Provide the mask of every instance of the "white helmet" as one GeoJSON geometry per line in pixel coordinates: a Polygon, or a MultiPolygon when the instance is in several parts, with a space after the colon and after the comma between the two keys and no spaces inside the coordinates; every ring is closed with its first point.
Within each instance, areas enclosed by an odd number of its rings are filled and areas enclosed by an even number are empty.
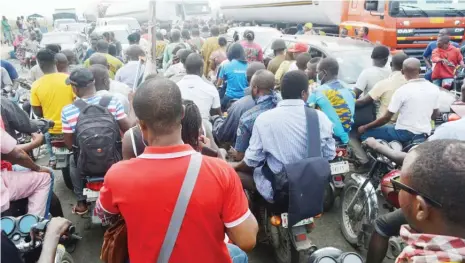
{"type": "Polygon", "coordinates": [[[166,29],[162,29],[161,28],[160,33],[165,36],[166,34],[167,36],[167,32],[166,29]]]}

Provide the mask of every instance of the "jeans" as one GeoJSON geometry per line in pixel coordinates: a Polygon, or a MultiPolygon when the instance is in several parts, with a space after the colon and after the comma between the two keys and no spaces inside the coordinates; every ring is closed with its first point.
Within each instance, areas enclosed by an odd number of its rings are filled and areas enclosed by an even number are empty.
{"type": "Polygon", "coordinates": [[[381,139],[390,142],[394,140],[404,143],[411,141],[415,136],[416,135],[407,130],[397,130],[394,125],[384,125],[384,126],[372,129],[367,131],[361,136],[361,140],[363,141],[368,138],[370,137],[374,137],[376,139],[381,139]]]}
{"type": "Polygon", "coordinates": [[[84,183],[79,170],[76,165],[74,158],[75,157],[71,155],[69,160],[70,164],[70,175],[72,182],[73,186],[73,190],[77,198],[77,201],[86,201],[87,198],[83,194],[84,183]]]}
{"type": "Polygon", "coordinates": [[[232,98],[226,95],[224,95],[224,96],[221,100],[221,105],[222,111],[227,111],[230,101],[234,98],[232,98]]]}
{"type": "Polygon", "coordinates": [[[426,73],[425,74],[424,78],[429,81],[432,82],[432,69],[427,69],[426,73]]]}
{"type": "Polygon", "coordinates": [[[394,211],[381,216],[376,219],[375,222],[374,227],[376,232],[382,236],[387,237],[385,238],[396,236],[398,236],[400,231],[401,226],[408,223],[401,209],[398,209],[394,211]]]}
{"type": "Polygon", "coordinates": [[[352,130],[349,134],[350,141],[349,139],[349,144],[355,156],[360,162],[361,164],[365,164],[369,162],[369,158],[362,146],[362,145],[359,138],[358,133],[356,130],[352,130]]]}
{"type": "Polygon", "coordinates": [[[247,254],[238,247],[235,245],[227,243],[228,244],[226,244],[231,258],[233,263],[246,263],[248,262],[248,258],[247,254]]]}
{"type": "Polygon", "coordinates": [[[48,132],[44,134],[45,139],[47,148],[47,153],[49,154],[50,158],[50,160],[56,160],[56,157],[54,153],[53,154],[53,150],[51,142],[51,137],[52,135],[48,132]]]}

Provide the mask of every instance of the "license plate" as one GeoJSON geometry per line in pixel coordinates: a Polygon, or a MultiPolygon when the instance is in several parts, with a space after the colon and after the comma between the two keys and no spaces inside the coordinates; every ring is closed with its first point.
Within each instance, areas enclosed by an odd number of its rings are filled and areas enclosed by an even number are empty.
{"type": "MultiPolygon", "coordinates": [[[[288,228],[288,213],[282,213],[281,216],[282,221],[282,225],[284,228],[288,228]]],[[[295,226],[299,226],[311,224],[313,223],[313,218],[309,218],[301,221],[294,225],[295,226]]]]}
{"type": "Polygon", "coordinates": [[[53,152],[56,154],[61,154],[66,155],[64,154],[69,154],[69,150],[66,148],[61,148],[53,147],[53,152]]]}
{"type": "Polygon", "coordinates": [[[349,162],[347,161],[344,161],[340,162],[330,163],[331,173],[332,175],[336,174],[340,174],[349,172],[350,168],[349,167],[349,162]]]}
{"type": "Polygon", "coordinates": [[[94,191],[87,188],[84,188],[83,191],[83,195],[85,195],[89,201],[89,199],[94,199],[96,200],[99,196],[100,192],[98,191],[94,191]]]}

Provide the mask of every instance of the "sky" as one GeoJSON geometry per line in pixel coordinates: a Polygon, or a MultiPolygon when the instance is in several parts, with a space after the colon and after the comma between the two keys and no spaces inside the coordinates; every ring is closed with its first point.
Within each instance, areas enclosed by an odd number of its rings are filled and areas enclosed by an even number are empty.
{"type": "MultiPolygon", "coordinates": [[[[101,1],[97,0],[16,0],[12,1],[0,0],[0,15],[5,15],[9,19],[13,19],[18,16],[27,16],[36,13],[46,16],[51,17],[53,13],[55,8],[76,8],[78,13],[78,14],[82,14],[88,7],[101,1]]],[[[216,2],[219,0],[209,0],[212,2],[216,2]]],[[[125,1],[123,0],[109,0],[112,1],[125,1]]],[[[147,2],[150,0],[146,0],[147,2]]]]}

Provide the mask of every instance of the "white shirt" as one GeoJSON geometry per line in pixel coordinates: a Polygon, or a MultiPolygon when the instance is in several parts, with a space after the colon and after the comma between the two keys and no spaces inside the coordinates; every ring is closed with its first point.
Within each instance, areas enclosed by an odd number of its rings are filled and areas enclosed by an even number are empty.
{"type": "Polygon", "coordinates": [[[179,63],[172,65],[164,72],[164,77],[166,78],[170,78],[174,76],[179,74],[186,73],[186,72],[185,68],[183,64],[179,62],[179,63]]]}
{"type": "Polygon", "coordinates": [[[129,94],[132,90],[132,88],[125,84],[121,82],[114,80],[110,79],[110,84],[109,91],[112,93],[118,93],[124,95],[127,99],[129,94]]]}
{"type": "Polygon", "coordinates": [[[389,112],[394,113],[399,113],[395,128],[398,130],[407,130],[415,134],[430,134],[432,129],[431,124],[431,118],[433,111],[439,107],[439,88],[433,84],[424,79],[414,79],[409,81],[397,90],[394,94],[388,108],[389,112]]]}
{"type": "Polygon", "coordinates": [[[380,81],[389,77],[391,73],[391,69],[386,67],[382,68],[374,66],[373,66],[363,70],[359,77],[358,78],[355,87],[360,90],[363,91],[363,95],[367,95],[370,90],[374,87],[374,85],[380,81]]]}
{"type": "Polygon", "coordinates": [[[128,98],[121,94],[120,93],[116,93],[105,90],[101,90],[96,92],[96,95],[101,96],[109,95],[116,98],[122,105],[124,107],[124,111],[127,115],[129,113],[130,107],[129,103],[128,98]]]}
{"type": "Polygon", "coordinates": [[[203,80],[200,76],[194,75],[185,75],[177,84],[180,89],[183,99],[192,100],[198,107],[203,120],[208,120],[210,116],[210,110],[212,109],[221,108],[219,94],[217,90],[213,85],[209,84],[203,80]]]}
{"type": "MultiPolygon", "coordinates": [[[[139,63],[139,61],[129,61],[129,62],[118,70],[115,75],[115,80],[116,80],[125,84],[132,88],[133,85],[136,77],[136,74],[139,63]]],[[[139,72],[140,75],[143,72],[139,72]]]]}

